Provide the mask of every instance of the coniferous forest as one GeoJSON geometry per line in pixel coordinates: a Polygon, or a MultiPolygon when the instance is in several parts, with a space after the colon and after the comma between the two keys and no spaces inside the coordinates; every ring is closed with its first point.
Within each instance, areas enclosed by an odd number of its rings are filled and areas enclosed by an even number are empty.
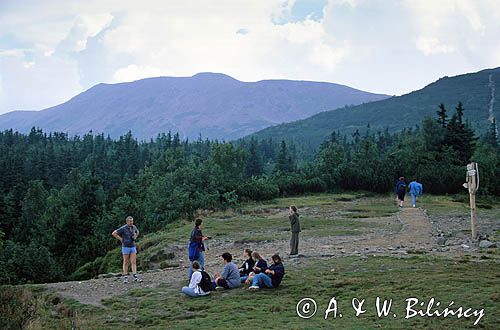
{"type": "Polygon", "coordinates": [[[334,131],[316,151],[287,141],[246,139],[230,142],[202,140],[192,141],[182,140],[178,134],[161,134],[155,140],[139,142],[129,133],[115,140],[90,133],[80,137],[59,133],[46,133],[34,127],[28,135],[7,130],[0,133],[0,275],[3,283],[47,282],[68,279],[77,268],[105,254],[116,246],[110,233],[122,223],[126,215],[133,214],[143,234],[154,232],[179,219],[192,219],[198,210],[216,210],[237,207],[241,201],[256,201],[303,193],[348,190],[363,190],[368,192],[385,193],[392,191],[396,178],[404,176],[410,179],[414,177],[423,183],[425,193],[454,194],[462,192],[465,178],[465,165],[472,160],[479,163],[482,194],[500,195],[500,152],[495,121],[485,136],[477,136],[463,116],[465,110],[460,102],[451,112],[442,103],[436,110],[436,118],[427,118],[418,126],[397,132],[365,130],[346,136],[334,131]]]}

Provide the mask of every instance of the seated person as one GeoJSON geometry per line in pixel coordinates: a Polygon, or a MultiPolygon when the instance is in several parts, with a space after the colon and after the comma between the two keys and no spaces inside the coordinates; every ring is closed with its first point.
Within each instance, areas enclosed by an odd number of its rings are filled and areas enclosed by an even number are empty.
{"type": "Polygon", "coordinates": [[[229,289],[241,287],[241,283],[239,271],[237,265],[232,262],[232,255],[227,252],[221,254],[225,264],[221,275],[215,274],[215,280],[213,284],[218,288],[222,288],[229,289]]]}
{"type": "Polygon", "coordinates": [[[248,277],[248,275],[252,272],[254,265],[255,267],[255,262],[253,258],[252,257],[252,251],[249,249],[245,249],[243,253],[243,258],[244,256],[245,260],[239,269],[240,273],[240,279],[242,283],[244,283],[248,277]]]}
{"type": "Polygon", "coordinates": [[[255,275],[252,281],[252,286],[248,289],[260,289],[261,287],[276,288],[280,285],[285,273],[285,270],[279,255],[275,254],[272,257],[273,264],[267,269],[263,272],[255,275]]]}
{"type": "Polygon", "coordinates": [[[199,270],[201,267],[198,261],[193,261],[192,264],[193,272],[191,277],[190,282],[188,287],[183,287],[181,291],[183,293],[190,297],[197,297],[204,296],[209,294],[211,289],[211,280],[209,275],[204,271],[199,270]]]}
{"type": "Polygon", "coordinates": [[[267,261],[263,258],[261,257],[259,253],[253,251],[252,256],[255,262],[255,264],[253,268],[253,271],[249,274],[247,279],[245,281],[246,284],[250,284],[254,276],[266,270],[267,268],[267,261]]]}

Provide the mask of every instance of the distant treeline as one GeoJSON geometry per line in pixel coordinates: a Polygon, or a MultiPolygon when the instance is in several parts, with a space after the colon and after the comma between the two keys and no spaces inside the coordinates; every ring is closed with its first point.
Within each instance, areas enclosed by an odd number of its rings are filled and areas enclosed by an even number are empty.
{"type": "Polygon", "coordinates": [[[339,190],[363,190],[375,192],[391,192],[397,176],[416,177],[423,183],[425,193],[458,193],[465,178],[465,164],[472,159],[480,163],[481,193],[500,195],[500,156],[495,122],[486,137],[477,138],[468,124],[463,122],[463,109],[460,103],[450,119],[442,105],[436,119],[425,119],[422,126],[396,133],[366,131],[347,137],[334,132],[320,147],[312,161],[303,158],[301,150],[283,141],[250,139],[229,143],[199,139],[194,142],[182,141],[177,134],[161,134],[153,141],[139,143],[130,133],[115,141],[100,135],[88,134],[82,137],[71,137],[61,133],[48,134],[34,128],[27,135],[8,130],[0,133],[0,277],[2,283],[42,282],[68,279],[77,268],[117,247],[110,233],[122,223],[127,215],[133,215],[143,234],[153,232],[178,219],[191,219],[199,209],[223,209],[237,206],[240,202],[250,200],[266,200],[286,195],[339,190]]]}

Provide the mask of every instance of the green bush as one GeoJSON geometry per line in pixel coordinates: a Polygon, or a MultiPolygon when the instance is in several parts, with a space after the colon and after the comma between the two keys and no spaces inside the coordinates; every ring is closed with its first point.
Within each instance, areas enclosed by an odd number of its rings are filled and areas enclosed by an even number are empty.
{"type": "Polygon", "coordinates": [[[251,200],[258,201],[267,200],[275,198],[279,196],[279,188],[277,184],[265,177],[260,178],[252,177],[251,179],[240,185],[237,191],[238,196],[243,200],[251,200]]]}

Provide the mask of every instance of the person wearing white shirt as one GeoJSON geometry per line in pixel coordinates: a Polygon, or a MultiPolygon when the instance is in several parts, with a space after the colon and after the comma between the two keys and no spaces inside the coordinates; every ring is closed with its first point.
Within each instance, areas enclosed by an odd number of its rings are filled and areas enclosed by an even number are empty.
{"type": "Polygon", "coordinates": [[[191,277],[190,282],[188,287],[183,287],[181,291],[185,294],[190,297],[196,297],[208,295],[211,292],[205,292],[201,289],[200,284],[200,283],[202,279],[202,274],[200,270],[200,265],[197,261],[193,261],[192,266],[192,267],[194,271],[191,277]]]}

